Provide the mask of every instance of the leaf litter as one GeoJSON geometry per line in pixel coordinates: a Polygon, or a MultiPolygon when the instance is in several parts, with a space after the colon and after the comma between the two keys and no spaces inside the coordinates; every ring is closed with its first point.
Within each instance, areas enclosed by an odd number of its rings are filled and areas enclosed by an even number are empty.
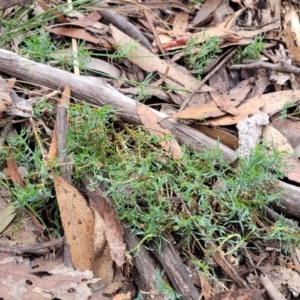
{"type": "MultiPolygon", "coordinates": [[[[153,141],[153,149],[160,147],[162,153],[153,160],[153,164],[166,164],[170,157],[180,161],[184,158],[183,147],[176,141],[177,133],[164,128],[164,122],[185,122],[221,142],[224,131],[227,146],[235,149],[239,138],[239,152],[250,154],[261,141],[268,145],[268,154],[277,151],[286,153],[280,170],[288,182],[298,187],[300,180],[298,126],[295,135],[282,133],[286,128],[278,123],[280,118],[299,122],[299,36],[299,6],[293,1],[274,1],[265,6],[241,0],[232,3],[217,1],[178,3],[169,2],[133,3],[126,1],[103,1],[100,6],[74,2],[72,11],[63,0],[55,4],[40,0],[35,0],[32,7],[24,5],[24,14],[29,18],[42,16],[39,24],[30,25],[27,35],[21,31],[14,35],[7,20],[23,8],[17,5],[3,10],[3,18],[7,23],[1,24],[1,47],[24,54],[24,47],[35,47],[39,57],[53,67],[71,70],[76,65],[87,75],[100,76],[124,93],[134,95],[138,101],[135,112],[144,128],[159,140],[158,147],[153,141]],[[209,52],[206,57],[208,66],[198,74],[206,80],[201,85],[193,72],[195,67],[189,65],[187,55],[193,55],[205,50],[212,37],[218,37],[221,41],[218,46],[225,51],[210,60],[209,52]],[[28,33],[34,36],[40,26],[50,32],[52,42],[58,50],[43,58],[45,50],[38,47],[28,33]],[[149,107],[160,110],[164,105],[173,106],[178,111],[159,119],[149,107]],[[220,58],[229,49],[235,49],[239,53],[222,66],[220,58]],[[249,122],[261,113],[272,120],[270,125],[249,122]],[[80,47],[70,51],[69,38],[78,39],[80,47]],[[192,39],[196,40],[198,49],[188,48],[192,39]],[[256,36],[261,36],[265,44],[260,48],[256,36]],[[149,89],[154,87],[165,92],[159,93],[149,89]],[[186,109],[182,107],[186,99],[190,99],[186,109]],[[51,25],[43,16],[52,18],[51,25]],[[277,120],[276,130],[271,124],[277,120]]],[[[129,255],[130,245],[124,238],[122,226],[139,228],[141,232],[147,224],[128,224],[118,216],[114,206],[119,206],[106,195],[112,176],[107,169],[103,174],[104,189],[90,190],[93,180],[99,183],[99,179],[80,180],[84,187],[81,194],[79,181],[69,182],[55,173],[49,174],[53,186],[40,174],[51,169],[59,154],[60,172],[65,173],[64,165],[72,164],[72,154],[64,161],[60,159],[66,150],[56,140],[66,138],[58,130],[51,111],[60,100],[49,92],[43,92],[37,102],[30,99],[29,92],[38,91],[38,79],[34,78],[26,84],[1,72],[0,110],[1,116],[1,147],[10,149],[1,159],[1,184],[6,190],[6,197],[1,210],[1,264],[2,268],[1,291],[6,299],[28,299],[39,295],[40,299],[49,299],[49,293],[59,299],[132,299],[136,297],[170,299],[178,299],[184,281],[179,284],[173,281],[172,274],[168,274],[169,283],[165,279],[163,288],[156,277],[157,290],[144,290],[146,282],[140,284],[134,274],[138,266],[133,266],[129,255]],[[47,246],[41,251],[36,250],[37,243],[46,243],[53,238],[60,222],[61,230],[55,234],[63,235],[71,258],[71,263],[77,271],[62,265],[63,261],[59,254],[59,248],[47,246]],[[40,165],[35,169],[20,156],[18,148],[13,142],[20,132],[28,138],[20,149],[33,160],[40,156],[47,170],[40,165]],[[22,193],[28,192],[26,199],[44,198],[43,189],[28,193],[34,184],[51,190],[44,205],[35,209],[34,202],[16,202],[22,193]],[[7,243],[7,239],[18,241],[21,247],[28,241],[32,263],[29,268],[26,255],[15,255],[18,244],[7,243]],[[54,190],[60,218],[54,218],[50,204],[54,201],[54,190]],[[40,276],[38,272],[42,272],[37,264],[47,266],[47,277],[40,276]],[[18,238],[12,229],[17,223],[21,224],[18,238]],[[27,215],[30,225],[21,221],[27,215]],[[28,213],[19,213],[25,205],[28,213]],[[130,281],[138,288],[136,292],[130,281]],[[44,107],[36,109],[42,102],[44,107]],[[59,267],[62,273],[56,273],[59,267]]],[[[248,254],[239,261],[239,249],[246,246],[239,241],[232,251],[230,244],[239,233],[233,225],[225,229],[230,231],[232,240],[221,242],[212,257],[223,271],[219,279],[215,276],[213,263],[208,263],[209,273],[197,264],[201,282],[196,286],[205,299],[252,299],[282,293],[283,297],[296,297],[299,293],[299,248],[284,249],[284,244],[278,246],[281,254],[267,246],[260,249],[251,249],[257,239],[250,239],[248,254]],[[260,262],[254,260],[255,256],[264,254],[265,258],[260,262]],[[236,285],[235,291],[226,291],[233,281],[236,285]],[[279,257],[285,261],[278,267],[275,261],[279,257]],[[249,271],[254,276],[238,278],[249,271]],[[227,255],[221,252],[222,247],[227,249],[227,255]],[[264,274],[258,277],[257,270],[264,274]],[[228,260],[233,253],[234,260],[228,260]],[[270,278],[274,285],[267,283],[270,278]],[[291,271],[291,263],[296,265],[291,271]]],[[[192,255],[186,260],[195,259],[199,263],[207,251],[194,235],[197,230],[187,231],[184,235],[194,242],[182,248],[180,235],[176,235],[178,225],[173,224],[164,238],[178,244],[178,250],[192,255]]],[[[164,201],[166,190],[176,219],[187,220],[185,205],[166,181],[157,197],[164,201]]],[[[147,213],[143,197],[145,191],[126,187],[124,180],[118,184],[124,195],[133,194],[142,212],[147,213]]],[[[107,141],[115,143],[121,157],[124,144],[119,135],[128,125],[118,122],[118,131],[107,134],[107,141]]],[[[254,214],[252,222],[265,231],[269,231],[271,221],[285,222],[284,217],[254,219],[254,214]]],[[[211,200],[213,209],[222,215],[221,202],[211,200]]],[[[209,184],[223,192],[224,183],[217,181],[209,184]]],[[[128,182],[146,174],[138,174],[133,168],[128,182]]],[[[219,242],[216,235],[210,242],[213,250],[219,242]]],[[[240,191],[242,201],[254,201],[245,194],[240,191]]],[[[126,147],[136,147],[133,137],[126,147]]],[[[299,237],[299,228],[297,224],[292,230],[299,237]]],[[[139,235],[142,244],[150,237],[139,235]]],[[[280,241],[283,237],[275,234],[273,238],[280,241]]],[[[99,170],[108,166],[99,162],[99,170]]],[[[82,99],[72,99],[71,105],[82,99]]],[[[101,129],[95,127],[89,134],[101,129]]],[[[95,148],[105,145],[95,143],[95,148]]],[[[70,105],[61,103],[68,110],[70,105]]],[[[72,176],[76,178],[76,167],[72,176]]],[[[68,125],[67,114],[64,121],[68,125]]],[[[78,149],[86,146],[78,144],[78,149]]],[[[274,228],[280,223],[273,223],[274,228]]]]}

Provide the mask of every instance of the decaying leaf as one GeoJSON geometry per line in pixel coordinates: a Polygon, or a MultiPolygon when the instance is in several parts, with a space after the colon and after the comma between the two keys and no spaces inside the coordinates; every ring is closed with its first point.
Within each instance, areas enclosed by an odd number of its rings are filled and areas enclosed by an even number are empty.
{"type": "Polygon", "coordinates": [[[124,262],[124,253],[127,245],[123,241],[123,229],[120,223],[117,218],[116,213],[112,205],[108,201],[103,194],[100,188],[96,187],[93,192],[87,191],[91,207],[96,210],[103,219],[105,223],[105,234],[109,247],[111,258],[116,262],[117,266],[122,267],[124,262]]]}
{"type": "Polygon", "coordinates": [[[11,205],[7,205],[5,208],[0,211],[0,233],[4,232],[3,231],[10,223],[14,218],[16,214],[15,212],[15,208],[11,205]]]}
{"type": "Polygon", "coordinates": [[[23,181],[21,176],[18,171],[18,165],[13,157],[11,153],[9,153],[9,158],[7,158],[7,167],[9,174],[10,178],[13,182],[16,185],[20,185],[18,186],[24,187],[25,186],[24,181],[23,181]]]}
{"type": "Polygon", "coordinates": [[[55,189],[60,212],[62,223],[66,237],[66,241],[69,247],[70,252],[73,265],[76,269],[85,270],[92,270],[92,267],[94,259],[94,241],[93,237],[94,225],[94,217],[83,196],[63,178],[55,174],[53,174],[55,189]]]}
{"type": "Polygon", "coordinates": [[[104,219],[100,215],[97,210],[94,210],[95,219],[94,236],[94,248],[95,258],[93,266],[93,272],[95,276],[102,279],[103,284],[107,285],[112,282],[114,274],[113,266],[113,262],[108,244],[107,243],[105,232],[105,223],[104,219]]]}
{"type": "Polygon", "coordinates": [[[43,263],[45,268],[31,269],[27,265],[17,263],[14,255],[6,253],[0,253],[0,285],[1,297],[8,300],[27,299],[34,299],[47,300],[57,298],[55,299],[74,300],[87,300],[91,294],[90,288],[88,286],[89,284],[99,280],[100,279],[92,279],[94,274],[90,271],[85,271],[83,272],[69,268],[57,261],[49,260],[39,260],[39,263],[32,262],[32,265],[38,266],[39,264],[43,263]],[[38,271],[46,270],[48,276],[37,276],[32,273],[38,271]],[[51,267],[46,267],[47,263],[51,267]]]}
{"type": "Polygon", "coordinates": [[[300,293],[300,275],[299,273],[287,268],[280,266],[267,266],[263,267],[258,267],[258,269],[264,273],[264,275],[268,276],[273,283],[280,289],[281,285],[286,285],[296,293],[300,293]]]}
{"type": "Polygon", "coordinates": [[[259,111],[260,108],[264,106],[264,99],[263,99],[259,96],[255,96],[254,98],[248,99],[246,103],[242,104],[238,107],[237,108],[238,112],[238,116],[230,116],[228,115],[211,120],[204,123],[206,125],[220,126],[231,125],[237,124],[240,120],[242,120],[248,116],[249,115],[259,111]]]}
{"type": "Polygon", "coordinates": [[[300,163],[297,157],[294,158],[292,157],[295,153],[293,148],[288,141],[278,130],[271,126],[268,126],[264,129],[263,134],[263,139],[267,144],[271,144],[272,145],[278,150],[286,153],[286,157],[283,158],[284,166],[284,170],[282,171],[286,170],[286,175],[290,181],[291,180],[300,183],[300,163]]]}
{"type": "Polygon", "coordinates": [[[257,300],[264,292],[264,290],[251,290],[239,289],[241,290],[233,291],[228,291],[217,294],[208,299],[211,300],[235,300],[239,299],[244,300],[257,300]]]}
{"type": "Polygon", "coordinates": [[[95,258],[93,266],[93,272],[96,277],[101,278],[102,282],[106,285],[110,284],[113,280],[114,275],[113,262],[112,258],[111,257],[110,249],[108,244],[106,244],[100,256],[95,258]]]}
{"type": "Polygon", "coordinates": [[[173,26],[173,34],[177,36],[184,35],[188,26],[188,20],[189,16],[188,14],[184,12],[179,12],[181,13],[176,14],[174,19],[173,26]]]}
{"type": "Polygon", "coordinates": [[[83,29],[77,28],[72,28],[59,27],[55,28],[47,28],[47,29],[49,32],[61,35],[79,39],[87,41],[95,44],[99,44],[103,43],[103,39],[99,38],[96,38],[83,29]]]}
{"type": "MultiPolygon", "coordinates": [[[[188,89],[192,90],[197,87],[198,83],[197,79],[194,77],[186,74],[182,72],[176,68],[172,65],[168,64],[166,61],[161,59],[139,44],[133,39],[119,30],[115,27],[111,25],[110,27],[114,38],[117,43],[121,46],[128,45],[133,45],[130,50],[128,54],[128,59],[138,66],[142,69],[148,72],[158,72],[162,75],[166,73],[167,68],[170,68],[167,74],[167,78],[179,83],[188,89]]],[[[210,89],[205,85],[201,86],[201,91],[206,91],[210,89]]]]}
{"type": "Polygon", "coordinates": [[[270,93],[265,94],[261,96],[261,100],[264,101],[264,105],[261,109],[261,111],[270,115],[272,115],[282,110],[284,106],[287,102],[295,104],[300,102],[300,90],[283,90],[285,91],[281,91],[270,93]]]}
{"type": "Polygon", "coordinates": [[[12,99],[11,101],[11,97],[8,94],[4,92],[0,92],[0,113],[4,112],[5,111],[6,111],[8,106],[11,105],[12,99]]]}
{"type": "Polygon", "coordinates": [[[242,81],[237,87],[236,87],[231,90],[228,94],[224,93],[217,94],[213,92],[211,92],[211,94],[212,98],[218,107],[223,111],[233,115],[238,115],[238,112],[236,107],[243,101],[244,101],[247,95],[250,91],[252,87],[249,83],[250,79],[242,81]]]}

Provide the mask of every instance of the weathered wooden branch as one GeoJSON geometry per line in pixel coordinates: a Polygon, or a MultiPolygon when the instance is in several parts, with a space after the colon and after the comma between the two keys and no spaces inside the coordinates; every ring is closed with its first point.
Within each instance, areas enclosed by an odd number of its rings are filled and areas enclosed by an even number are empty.
{"type": "Polygon", "coordinates": [[[5,9],[12,6],[17,5],[26,4],[24,3],[28,3],[31,1],[29,0],[1,0],[0,5],[0,10],[5,9]]]}
{"type": "MultiPolygon", "coordinates": [[[[126,122],[136,124],[142,124],[136,110],[137,102],[124,95],[113,88],[102,79],[93,77],[77,76],[71,73],[45,65],[37,63],[19,56],[11,52],[0,49],[0,72],[4,73],[12,77],[16,77],[33,84],[45,86],[54,89],[59,89],[66,86],[70,86],[72,94],[75,98],[96,106],[111,105],[116,108],[116,113],[126,122]]],[[[186,144],[189,148],[200,152],[209,147],[214,148],[218,145],[225,159],[229,162],[235,161],[236,155],[234,151],[210,138],[198,131],[182,124],[179,124],[176,120],[168,119],[161,123],[162,127],[169,129],[176,138],[180,144],[186,144]]],[[[289,216],[300,218],[300,188],[283,182],[278,181],[278,187],[282,188],[287,192],[280,199],[280,206],[273,204],[278,210],[289,216]]],[[[166,115],[157,111],[152,109],[156,116],[158,121],[166,117],[166,115]]]]}

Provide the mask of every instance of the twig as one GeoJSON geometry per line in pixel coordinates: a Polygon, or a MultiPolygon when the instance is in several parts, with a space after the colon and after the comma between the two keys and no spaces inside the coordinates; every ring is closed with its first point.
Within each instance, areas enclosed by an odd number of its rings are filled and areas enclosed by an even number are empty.
{"type": "Polygon", "coordinates": [[[6,246],[13,243],[11,241],[1,242],[0,243],[0,252],[12,253],[16,255],[21,255],[27,253],[32,253],[34,254],[40,251],[37,250],[39,250],[52,247],[58,247],[62,246],[64,242],[64,238],[60,238],[48,242],[38,243],[30,245],[26,245],[6,246]]]}
{"type": "Polygon", "coordinates": [[[251,69],[268,69],[268,70],[280,72],[285,73],[292,73],[296,75],[300,75],[300,68],[298,68],[290,64],[285,61],[281,60],[279,63],[275,64],[265,62],[261,62],[261,61],[253,63],[240,65],[234,65],[229,68],[232,70],[251,69]]]}
{"type": "Polygon", "coordinates": [[[182,111],[186,106],[188,103],[192,98],[198,91],[207,80],[219,70],[223,67],[223,65],[229,61],[233,56],[236,53],[237,49],[235,49],[226,56],[228,57],[226,57],[203,79],[200,81],[198,85],[192,93],[183,103],[180,108],[178,112],[182,111]]]}
{"type": "Polygon", "coordinates": [[[0,10],[5,9],[12,6],[17,5],[27,4],[31,1],[29,0],[1,0],[0,6],[0,10]]]}
{"type": "Polygon", "coordinates": [[[62,173],[62,177],[68,181],[70,184],[71,182],[72,170],[72,165],[69,164],[70,160],[68,156],[67,156],[65,152],[67,147],[66,142],[66,134],[68,125],[67,116],[67,110],[65,106],[66,105],[61,105],[61,104],[57,106],[57,115],[56,119],[57,127],[57,143],[58,151],[60,166],[60,170],[62,173]]]}
{"type": "Polygon", "coordinates": [[[282,300],[286,299],[283,295],[277,288],[275,285],[267,276],[261,275],[260,278],[260,280],[262,284],[267,291],[268,294],[272,300],[282,300]]]}
{"type": "Polygon", "coordinates": [[[151,18],[149,12],[145,9],[144,8],[143,12],[146,18],[152,32],[154,36],[156,43],[156,44],[159,49],[161,53],[165,53],[165,50],[163,48],[159,38],[156,30],[154,26],[151,18]]]}
{"type": "MultiPolygon", "coordinates": [[[[77,39],[73,38],[72,39],[72,52],[74,57],[73,58],[73,62],[74,74],[79,75],[80,75],[80,72],[78,58],[78,50],[77,39]]],[[[72,0],[68,0],[68,6],[72,11],[73,9],[73,7],[72,0]]]]}

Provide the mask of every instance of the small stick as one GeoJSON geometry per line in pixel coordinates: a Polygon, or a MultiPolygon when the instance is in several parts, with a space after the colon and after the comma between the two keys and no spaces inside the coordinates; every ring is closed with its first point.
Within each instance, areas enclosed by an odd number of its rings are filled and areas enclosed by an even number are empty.
{"type": "Polygon", "coordinates": [[[281,72],[286,73],[292,73],[296,75],[300,75],[300,68],[298,68],[290,64],[285,61],[281,60],[279,63],[275,64],[265,62],[261,62],[261,61],[253,63],[242,65],[234,65],[230,67],[231,70],[250,69],[267,69],[273,71],[281,72]]]}
{"type": "Polygon", "coordinates": [[[163,48],[159,38],[156,30],[154,26],[151,18],[149,12],[145,9],[144,8],[143,12],[146,18],[152,32],[154,36],[156,43],[157,47],[159,48],[160,52],[164,54],[165,52],[165,50],[163,48]]]}
{"type": "Polygon", "coordinates": [[[52,247],[58,247],[62,246],[64,242],[64,238],[60,238],[51,241],[29,245],[17,245],[7,246],[12,243],[11,242],[11,241],[4,242],[0,242],[0,252],[12,253],[16,255],[21,255],[27,253],[39,253],[38,249],[39,250],[52,247]]]}
{"type": "Polygon", "coordinates": [[[183,103],[180,108],[178,112],[182,111],[186,106],[188,103],[192,98],[198,91],[206,81],[214,75],[217,71],[221,69],[221,67],[231,59],[235,53],[236,53],[237,49],[235,49],[227,55],[209,74],[204,78],[200,81],[198,85],[192,93],[183,103]]]}

